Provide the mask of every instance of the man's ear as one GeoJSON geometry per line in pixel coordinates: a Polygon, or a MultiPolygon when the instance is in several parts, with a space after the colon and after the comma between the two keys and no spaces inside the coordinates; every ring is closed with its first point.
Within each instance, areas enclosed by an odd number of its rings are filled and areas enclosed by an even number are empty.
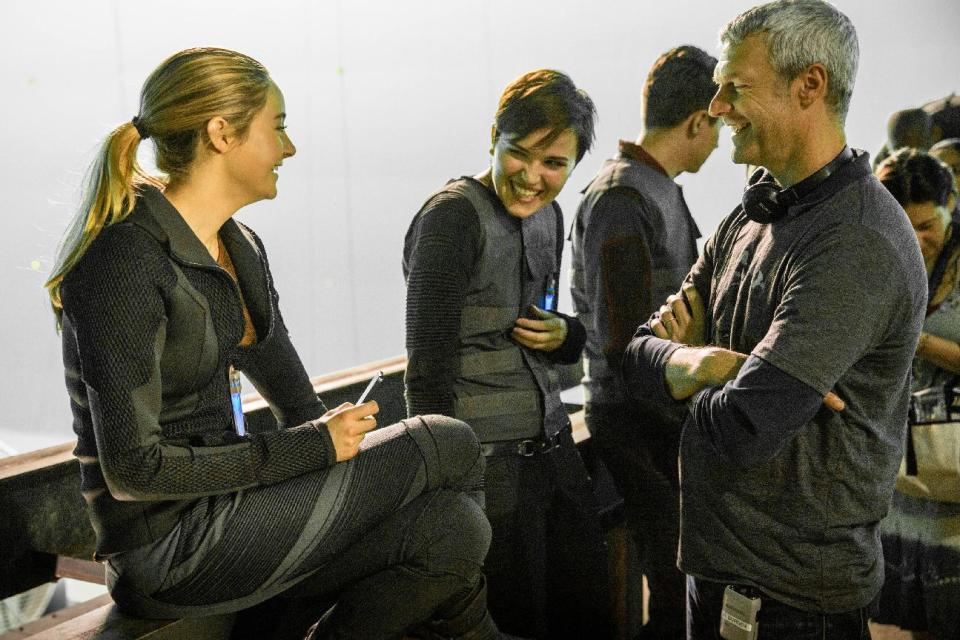
{"type": "Polygon", "coordinates": [[[707,122],[708,114],[706,110],[698,110],[686,118],[685,125],[685,132],[688,138],[694,138],[699,134],[702,127],[707,126],[707,122]]]}
{"type": "Polygon", "coordinates": [[[207,134],[211,147],[219,153],[223,153],[229,150],[233,145],[235,141],[235,137],[233,129],[223,117],[219,116],[215,116],[208,121],[206,129],[207,134]]]}
{"type": "Polygon", "coordinates": [[[496,143],[497,137],[497,128],[495,123],[491,125],[491,138],[490,155],[492,156],[494,153],[494,148],[496,143]]]}
{"type": "Polygon", "coordinates": [[[807,108],[819,99],[825,99],[828,89],[828,73],[825,67],[819,63],[815,63],[810,65],[800,73],[797,79],[798,95],[801,107],[807,108]]]}

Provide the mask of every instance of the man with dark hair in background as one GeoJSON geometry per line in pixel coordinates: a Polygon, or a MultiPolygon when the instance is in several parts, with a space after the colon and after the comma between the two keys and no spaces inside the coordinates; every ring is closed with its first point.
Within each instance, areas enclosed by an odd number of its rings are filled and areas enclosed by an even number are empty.
{"type": "Polygon", "coordinates": [[[925,150],[944,139],[960,138],[960,96],[952,93],[946,97],[926,103],[922,107],[898,111],[892,114],[888,122],[888,140],[878,152],[873,161],[874,169],[894,151],[901,147],[911,147],[925,150]]]}
{"type": "Polygon", "coordinates": [[[960,95],[952,93],[943,98],[926,103],[922,108],[931,118],[931,142],[935,143],[945,139],[960,137],[960,95]]]}
{"type": "Polygon", "coordinates": [[[575,310],[587,330],[585,362],[586,423],[624,499],[629,527],[636,543],[640,564],[649,586],[649,621],[642,637],[668,640],[683,637],[685,616],[685,578],[676,565],[679,519],[677,462],[680,428],[679,416],[644,412],[626,398],[619,372],[619,361],[634,332],[669,294],[675,292],[697,257],[696,239],[701,235],[683,198],[682,189],[672,180],[682,172],[696,173],[717,145],[720,122],[706,112],[716,88],[712,76],[717,60],[694,46],[679,46],[661,55],[649,72],[643,90],[643,130],[636,143],[620,140],[618,157],[607,160],[585,191],[573,228],[572,294],[575,310]]]}
{"type": "Polygon", "coordinates": [[[930,115],[924,110],[920,108],[912,108],[898,111],[892,114],[888,120],[887,129],[887,141],[876,155],[873,161],[873,167],[878,166],[887,157],[897,150],[903,147],[908,147],[927,150],[933,141],[932,134],[933,121],[930,115]]]}
{"type": "Polygon", "coordinates": [[[623,363],[626,388],[639,400],[664,408],[689,407],[680,445],[681,491],[680,567],[688,574],[688,639],[760,638],[858,640],[869,637],[866,610],[885,578],[878,523],[886,514],[904,447],[911,364],[925,312],[927,283],[924,264],[911,226],[902,209],[870,171],[867,155],[847,148],[844,126],[860,53],[855,30],[848,17],[822,0],[779,0],[747,10],[723,29],[721,58],[714,75],[719,87],[709,110],[732,130],[733,162],[764,167],[753,177],[740,205],[719,225],[682,287],[628,346],[623,363]]]}
{"type": "Polygon", "coordinates": [[[922,109],[906,109],[893,113],[888,122],[888,142],[892,151],[904,147],[909,147],[925,150],[931,145],[932,127],[932,117],[922,109]]]}

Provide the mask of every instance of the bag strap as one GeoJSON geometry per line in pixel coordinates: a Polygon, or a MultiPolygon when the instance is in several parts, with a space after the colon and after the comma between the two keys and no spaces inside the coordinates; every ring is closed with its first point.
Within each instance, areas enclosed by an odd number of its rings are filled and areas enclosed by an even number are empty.
{"type": "Polygon", "coordinates": [[[905,475],[910,476],[918,476],[918,466],[916,452],[913,439],[913,428],[915,425],[910,421],[912,423],[908,425],[908,431],[906,441],[905,458],[906,466],[905,475]]]}

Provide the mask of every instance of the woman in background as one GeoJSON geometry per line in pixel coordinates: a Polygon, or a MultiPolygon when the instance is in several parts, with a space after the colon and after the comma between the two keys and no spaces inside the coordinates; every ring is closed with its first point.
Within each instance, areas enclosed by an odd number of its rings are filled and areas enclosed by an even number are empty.
{"type": "Polygon", "coordinates": [[[481,566],[491,535],[482,508],[483,457],[474,434],[461,422],[437,416],[415,418],[374,432],[376,402],[326,409],[314,393],[284,323],[261,239],[231,216],[244,205],[276,197],[279,167],[296,152],[286,132],[284,97],[263,66],[245,55],[221,49],[189,49],[170,56],[148,78],[141,91],[139,115],[110,132],[91,170],[86,198],[64,240],[48,289],[59,324],[85,498],[96,535],[96,557],[105,563],[107,584],[120,610],[146,617],[200,616],[239,610],[279,595],[336,596],[339,603],[316,634],[333,638],[397,638],[416,626],[444,637],[493,638],[498,633],[487,612],[481,566]],[[272,406],[279,428],[252,434],[245,430],[242,413],[233,411],[231,393],[237,394],[238,371],[243,371],[272,406]],[[163,179],[145,174],[136,161],[137,148],[145,138],[152,138],[163,179]]]}
{"type": "MultiPolygon", "coordinates": [[[[929,151],[930,155],[936,158],[948,166],[954,174],[956,189],[960,190],[960,138],[949,138],[940,141],[931,147],[929,151]]],[[[959,208],[955,206],[952,214],[955,219],[960,219],[959,208]]]]}
{"type": "MultiPolygon", "coordinates": [[[[929,277],[928,312],[919,341],[913,368],[913,391],[954,386],[960,371],[960,226],[950,215],[956,200],[956,185],[950,169],[928,153],[904,147],[878,165],[876,175],[906,211],[916,233],[929,277]]],[[[919,631],[927,630],[937,640],[960,639],[960,504],[915,497],[898,490],[894,493],[889,515],[880,523],[886,571],[884,586],[878,599],[876,621],[919,631]]]]}

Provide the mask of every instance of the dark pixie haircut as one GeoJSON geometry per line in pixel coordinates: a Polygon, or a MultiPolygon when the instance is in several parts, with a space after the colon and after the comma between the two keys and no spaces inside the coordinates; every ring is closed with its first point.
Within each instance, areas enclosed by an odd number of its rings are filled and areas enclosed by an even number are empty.
{"type": "Polygon", "coordinates": [[[541,141],[541,146],[550,145],[565,129],[572,129],[577,139],[577,163],[593,145],[596,110],[593,102],[586,92],[577,88],[567,75],[557,70],[541,69],[523,74],[508,85],[501,96],[495,118],[495,139],[504,134],[512,139],[522,138],[537,130],[545,128],[550,129],[550,134],[541,141]]]}
{"type": "Polygon", "coordinates": [[[877,167],[876,174],[879,180],[902,206],[917,203],[933,202],[941,206],[946,206],[950,194],[954,192],[955,186],[954,176],[950,168],[927,152],[913,148],[902,148],[887,158],[877,167]]]}
{"type": "Polygon", "coordinates": [[[672,49],[661,55],[648,73],[643,90],[643,113],[644,125],[647,129],[671,128],[679,124],[696,111],[708,109],[711,100],[718,88],[713,79],[713,73],[718,60],[701,49],[691,45],[683,45],[672,49]]]}

